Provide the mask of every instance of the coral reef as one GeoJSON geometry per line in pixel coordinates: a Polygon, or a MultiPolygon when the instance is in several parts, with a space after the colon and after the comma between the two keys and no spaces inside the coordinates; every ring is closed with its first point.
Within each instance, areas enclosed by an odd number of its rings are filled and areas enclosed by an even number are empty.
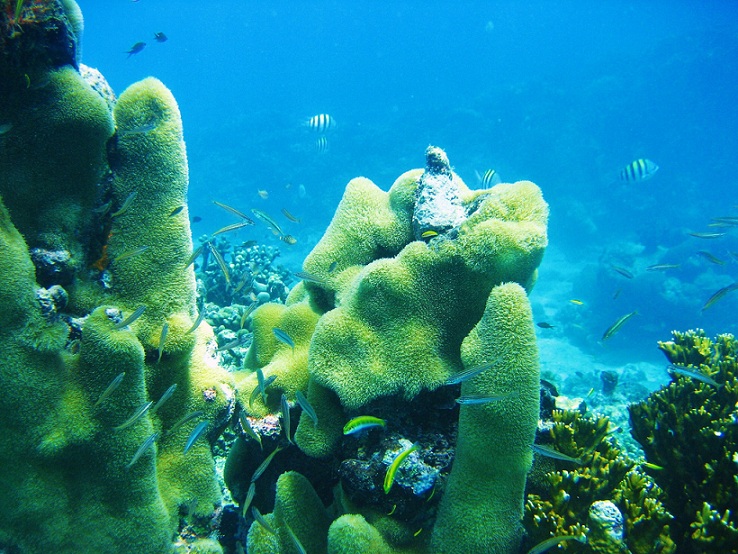
{"type": "Polygon", "coordinates": [[[206,346],[213,336],[207,324],[188,334],[196,315],[194,273],[182,263],[193,251],[186,208],[187,168],[180,115],[172,94],[156,79],[147,79],[126,89],[111,111],[110,97],[101,96],[99,78],[92,87],[76,69],[82,18],[74,2],[24,2],[17,20],[14,11],[3,9],[0,72],[0,121],[7,125],[0,142],[0,255],[0,315],[5,323],[0,330],[0,386],[7,392],[0,400],[0,451],[2,503],[0,507],[0,545],[12,552],[169,552],[180,523],[181,506],[189,506],[189,518],[210,518],[222,498],[209,445],[231,418],[236,402],[230,375],[218,367],[206,346]],[[190,435],[199,428],[209,440],[190,435]]]}
{"type": "Polygon", "coordinates": [[[538,454],[527,485],[524,524],[526,531],[525,546],[529,548],[551,537],[558,536],[587,536],[586,545],[572,541],[567,544],[567,551],[576,552],[620,553],[630,552],[634,554],[671,553],[676,551],[670,528],[672,517],[662,503],[664,494],[648,475],[636,467],[636,462],[623,455],[610,433],[608,418],[601,416],[586,416],[578,411],[554,410],[550,421],[541,422],[536,442],[548,446],[568,459],[559,459],[538,454]]]}
{"type": "Polygon", "coordinates": [[[735,551],[738,540],[738,483],[735,478],[738,443],[738,344],[732,335],[724,334],[711,339],[700,329],[684,333],[674,332],[672,341],[658,343],[672,365],[673,382],[653,393],[645,400],[630,407],[632,434],[642,446],[648,461],[654,465],[653,478],[665,493],[664,505],[676,516],[673,523],[674,533],[682,553],[710,553],[735,551]]]}
{"type": "MultiPolygon", "coordinates": [[[[288,467],[299,470],[318,491],[338,490],[327,540],[328,552],[472,551],[511,552],[520,541],[523,493],[539,406],[537,350],[526,289],[532,288],[546,242],[547,206],[533,183],[501,184],[487,191],[471,191],[451,169],[443,150],[430,146],[426,154],[426,170],[413,170],[399,177],[387,193],[363,177],[351,181],[325,234],[304,262],[304,281],[292,289],[284,305],[267,303],[253,312],[253,341],[236,380],[244,415],[256,431],[270,414],[279,413],[282,427],[280,444],[294,461],[288,467]],[[350,418],[367,414],[386,419],[386,430],[345,437],[341,429],[350,418]],[[303,410],[293,440],[286,424],[299,390],[317,413],[317,422],[303,410]],[[450,377],[475,364],[488,364],[493,368],[458,387],[445,384],[450,377]],[[460,387],[462,394],[500,396],[483,405],[456,406],[460,387]],[[400,451],[409,453],[389,486],[381,482],[400,451]],[[452,218],[434,218],[434,211],[449,208],[452,218]],[[458,453],[449,441],[455,439],[458,426],[458,453]],[[490,448],[505,455],[488,456],[490,448]],[[453,187],[447,195],[438,187],[453,187]],[[315,467],[335,470],[317,473],[315,467]]],[[[261,552],[275,552],[288,539],[283,529],[269,534],[255,522],[249,534],[249,548],[261,552]]],[[[230,487],[243,499],[254,462],[237,460],[229,458],[230,487]]],[[[273,482],[284,469],[281,451],[258,481],[273,482]]],[[[244,433],[242,448],[258,452],[257,442],[244,433]]],[[[276,509],[266,520],[281,526],[276,509]]],[[[265,505],[257,487],[256,504],[265,505]]]]}

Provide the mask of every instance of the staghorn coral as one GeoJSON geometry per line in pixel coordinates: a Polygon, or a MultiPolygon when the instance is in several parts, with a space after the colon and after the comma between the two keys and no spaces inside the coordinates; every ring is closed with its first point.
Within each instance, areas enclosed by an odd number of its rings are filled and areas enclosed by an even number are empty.
{"type": "Polygon", "coordinates": [[[738,345],[732,335],[723,334],[711,339],[700,329],[682,333],[673,331],[673,341],[659,342],[659,347],[672,363],[710,377],[717,382],[717,386],[686,376],[675,374],[671,383],[650,395],[646,400],[630,406],[632,434],[642,446],[648,461],[664,469],[653,472],[653,477],[665,494],[664,503],[676,518],[672,526],[681,552],[717,553],[731,551],[737,543],[738,483],[735,479],[738,443],[738,345]]]}

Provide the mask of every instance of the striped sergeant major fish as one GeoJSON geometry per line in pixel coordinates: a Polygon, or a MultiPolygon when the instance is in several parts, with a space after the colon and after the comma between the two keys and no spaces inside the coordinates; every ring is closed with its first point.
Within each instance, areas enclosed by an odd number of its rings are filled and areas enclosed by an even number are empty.
{"type": "Polygon", "coordinates": [[[306,124],[310,129],[319,133],[324,133],[328,130],[333,128],[336,126],[336,122],[334,118],[329,114],[325,113],[321,113],[314,116],[309,119],[306,124]]]}
{"type": "Polygon", "coordinates": [[[643,181],[652,177],[658,171],[659,167],[657,164],[647,159],[642,158],[635,160],[622,169],[619,174],[620,181],[635,182],[643,181]]]}
{"type": "Polygon", "coordinates": [[[493,169],[487,169],[482,175],[477,171],[475,172],[477,180],[479,184],[483,189],[487,189],[493,186],[502,182],[501,178],[497,171],[493,169]]]}
{"type": "Polygon", "coordinates": [[[327,137],[322,134],[316,141],[315,145],[315,149],[317,153],[322,154],[326,153],[329,149],[327,137]]]}

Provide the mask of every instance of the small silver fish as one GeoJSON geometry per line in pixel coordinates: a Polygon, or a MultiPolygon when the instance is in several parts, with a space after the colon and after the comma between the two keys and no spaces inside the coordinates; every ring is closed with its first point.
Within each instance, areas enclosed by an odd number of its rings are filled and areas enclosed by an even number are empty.
{"type": "Polygon", "coordinates": [[[702,232],[689,232],[688,234],[693,237],[703,239],[712,239],[721,238],[727,234],[723,232],[716,233],[702,232]]]}
{"type": "Polygon", "coordinates": [[[244,412],[239,413],[239,419],[242,428],[245,433],[259,444],[261,450],[263,450],[263,445],[261,435],[256,432],[250,424],[244,412]]]}
{"type": "Polygon", "coordinates": [[[659,271],[665,271],[671,269],[675,269],[680,267],[680,264],[656,264],[646,267],[645,269],[650,272],[659,271]]]}
{"type": "Polygon", "coordinates": [[[125,213],[129,208],[132,203],[135,199],[137,195],[137,191],[133,191],[128,195],[119,209],[115,212],[109,215],[112,217],[117,217],[125,213]]]}
{"type": "Polygon", "coordinates": [[[122,329],[126,327],[141,317],[146,310],[146,306],[142,305],[137,308],[126,318],[122,321],[113,325],[113,329],[122,329]]]}
{"type": "Polygon", "coordinates": [[[634,311],[621,317],[614,323],[604,332],[601,340],[605,341],[609,339],[616,334],[629,319],[635,315],[637,315],[637,311],[634,311]]]}
{"type": "Polygon", "coordinates": [[[300,223],[301,219],[297,217],[292,214],[287,210],[284,208],[282,208],[281,211],[284,216],[289,220],[295,223],[300,223]]]}
{"type": "Polygon", "coordinates": [[[262,368],[257,367],[256,369],[258,388],[262,397],[263,402],[266,404],[266,391],[265,393],[266,388],[264,376],[262,368]]]}
{"type": "Polygon", "coordinates": [[[449,377],[446,382],[447,385],[454,385],[468,380],[495,366],[500,361],[500,357],[494,360],[494,361],[469,368],[463,370],[449,377]]]}
{"type": "Polygon", "coordinates": [[[160,335],[159,343],[158,348],[158,353],[157,364],[161,361],[164,349],[164,345],[168,334],[169,326],[167,321],[163,325],[160,335]]]}
{"type": "Polygon", "coordinates": [[[184,416],[175,423],[166,433],[167,436],[171,436],[180,428],[186,423],[194,419],[196,419],[204,415],[204,411],[198,410],[190,413],[184,416]]]}
{"type": "Polygon", "coordinates": [[[251,509],[252,516],[256,522],[260,524],[267,531],[273,535],[277,535],[277,534],[273,527],[266,521],[264,517],[256,507],[257,506],[252,506],[251,509]]]}
{"type": "Polygon", "coordinates": [[[726,296],[729,293],[733,291],[738,290],[738,282],[734,282],[734,283],[722,288],[717,291],[706,301],[701,310],[704,311],[726,296]]]}
{"type": "Polygon", "coordinates": [[[97,407],[103,403],[121,384],[125,376],[125,372],[122,372],[113,379],[100,396],[93,406],[93,407],[97,407]]]}
{"type": "Polygon", "coordinates": [[[147,438],[138,449],[129,463],[125,467],[126,471],[130,470],[133,465],[137,462],[146,451],[154,445],[159,436],[159,432],[155,432],[147,438]]]}
{"type": "Polygon", "coordinates": [[[118,129],[117,133],[119,137],[124,137],[129,135],[146,134],[156,129],[158,125],[155,121],[153,121],[134,127],[126,129],[118,129]]]}
{"type": "Polygon", "coordinates": [[[456,398],[456,403],[463,405],[478,405],[490,403],[499,401],[504,399],[512,395],[514,393],[508,393],[501,395],[467,395],[456,398]]]}
{"type": "Polygon", "coordinates": [[[549,446],[543,445],[533,444],[532,447],[533,451],[543,456],[562,461],[570,462],[579,465],[583,464],[581,458],[575,458],[562,453],[549,446]]]}
{"type": "MultiPolygon", "coordinates": [[[[276,379],[276,375],[272,375],[263,380],[263,388],[261,385],[257,385],[253,391],[249,399],[249,406],[252,406],[257,397],[262,393],[262,389],[264,389],[264,396],[262,397],[265,404],[266,404],[266,400],[265,391],[276,379]]],[[[258,379],[258,372],[257,377],[258,379]]]]}
{"type": "Polygon", "coordinates": [[[242,510],[242,516],[246,518],[246,513],[251,505],[252,501],[255,496],[256,490],[255,484],[253,481],[250,485],[243,503],[242,510]]]}
{"type": "Polygon", "coordinates": [[[246,222],[250,222],[251,225],[256,224],[253,220],[242,212],[230,206],[223,203],[216,201],[212,201],[215,205],[242,219],[246,222]]]}
{"type": "Polygon", "coordinates": [[[704,258],[710,262],[717,265],[725,265],[726,262],[707,251],[698,251],[696,254],[704,258]]]}
{"type": "Polygon", "coordinates": [[[297,390],[295,395],[297,402],[305,413],[311,418],[314,423],[314,426],[317,427],[318,423],[318,418],[317,414],[314,409],[305,396],[300,390],[297,390]]]}
{"type": "Polygon", "coordinates": [[[189,334],[193,332],[197,329],[204,319],[205,317],[205,311],[201,310],[197,318],[190,329],[187,330],[185,334],[189,334]]]}
{"type": "Polygon", "coordinates": [[[143,404],[137,408],[129,418],[121,424],[113,428],[114,431],[118,431],[123,430],[131,426],[144,416],[146,414],[153,404],[153,400],[143,404]]]}
{"type": "Polygon", "coordinates": [[[276,338],[281,342],[287,345],[294,351],[295,347],[295,343],[288,333],[280,328],[274,327],[272,330],[276,338]]]}
{"type": "Polygon", "coordinates": [[[307,551],[289,525],[285,520],[284,524],[286,528],[292,542],[299,554],[307,554],[307,551]]]}
{"type": "Polygon", "coordinates": [[[186,454],[188,451],[201,436],[202,436],[209,425],[209,421],[206,420],[199,423],[193,430],[189,436],[183,451],[186,454]]]}
{"type": "Polygon", "coordinates": [[[258,467],[255,471],[251,478],[251,482],[258,480],[268,467],[272,461],[275,456],[283,449],[280,445],[272,451],[258,467]]]}
{"type": "MultiPolygon", "coordinates": [[[[322,278],[313,274],[304,271],[294,272],[294,276],[304,281],[312,282],[319,285],[326,286],[327,282],[322,278]]],[[[333,262],[334,265],[337,262],[333,262]]]]}
{"type": "Polygon", "coordinates": [[[230,286],[231,280],[230,275],[227,264],[220,253],[211,242],[208,242],[207,245],[212,254],[215,259],[217,264],[220,268],[224,276],[226,283],[230,286]]]}
{"type": "Polygon", "coordinates": [[[631,272],[627,269],[623,267],[617,265],[611,264],[611,268],[616,272],[624,277],[625,277],[629,279],[633,279],[634,277],[633,273],[631,272]]]}
{"type": "Polygon", "coordinates": [[[144,253],[150,249],[150,246],[141,246],[141,247],[125,251],[119,254],[112,259],[112,261],[114,264],[126,259],[136,257],[144,253]]]}
{"type": "Polygon", "coordinates": [[[291,420],[290,407],[285,394],[283,393],[281,396],[281,400],[280,404],[281,406],[282,422],[286,437],[289,443],[293,443],[291,436],[291,420]]]}
{"type": "Polygon", "coordinates": [[[194,249],[191,255],[188,259],[185,264],[185,268],[186,268],[193,264],[197,258],[201,255],[204,249],[205,245],[206,244],[201,244],[198,248],[194,249]]]}
{"type": "Polygon", "coordinates": [[[668,372],[697,380],[710,385],[719,389],[722,386],[710,376],[698,370],[687,368],[673,363],[666,367],[668,372]]]}
{"type": "Polygon", "coordinates": [[[240,222],[228,225],[212,233],[211,236],[212,237],[225,233],[238,230],[248,226],[253,225],[253,222],[247,221],[240,222]]]}
{"type": "Polygon", "coordinates": [[[150,409],[150,413],[154,413],[172,396],[175,391],[177,387],[177,383],[174,383],[165,391],[155,405],[150,409]]]}
{"type": "Polygon", "coordinates": [[[278,235],[284,235],[284,232],[276,221],[270,216],[266,213],[261,210],[255,208],[251,210],[255,217],[259,219],[269,227],[275,230],[278,235]]]}

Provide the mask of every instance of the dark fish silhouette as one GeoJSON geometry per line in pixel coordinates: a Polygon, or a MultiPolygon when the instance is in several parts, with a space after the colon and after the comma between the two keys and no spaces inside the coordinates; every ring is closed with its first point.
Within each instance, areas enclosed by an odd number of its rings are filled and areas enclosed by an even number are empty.
{"type": "Polygon", "coordinates": [[[145,42],[137,42],[131,47],[129,51],[125,52],[128,54],[128,58],[132,57],[131,56],[140,52],[145,48],[146,44],[145,42]]]}
{"type": "Polygon", "coordinates": [[[554,327],[554,326],[546,322],[538,322],[537,325],[538,326],[545,329],[553,329],[554,327]]]}
{"type": "Polygon", "coordinates": [[[167,41],[168,37],[162,32],[156,32],[154,35],[154,39],[158,42],[162,43],[167,41]]]}

